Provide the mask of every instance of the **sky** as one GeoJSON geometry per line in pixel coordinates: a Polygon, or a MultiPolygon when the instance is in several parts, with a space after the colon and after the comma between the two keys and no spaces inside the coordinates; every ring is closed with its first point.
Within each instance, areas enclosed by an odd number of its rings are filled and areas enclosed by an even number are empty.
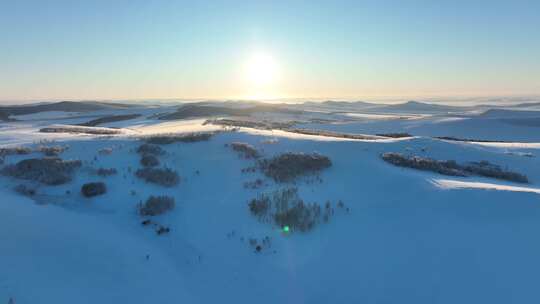
{"type": "Polygon", "coordinates": [[[147,0],[113,1],[52,1],[34,0],[14,1],[0,0],[0,101],[42,100],[135,99],[238,99],[325,98],[360,99],[368,97],[433,96],[511,96],[540,95],[540,1],[405,1],[161,1],[147,0]]]}

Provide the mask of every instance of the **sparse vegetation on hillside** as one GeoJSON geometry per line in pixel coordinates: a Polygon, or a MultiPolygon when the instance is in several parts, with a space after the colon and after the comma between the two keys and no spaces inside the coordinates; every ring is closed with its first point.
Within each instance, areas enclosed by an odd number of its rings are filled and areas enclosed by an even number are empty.
{"type": "Polygon", "coordinates": [[[456,162],[452,160],[444,161],[440,161],[428,158],[418,156],[414,156],[408,157],[400,153],[387,152],[381,155],[382,159],[389,163],[397,166],[413,168],[421,170],[436,172],[444,175],[455,176],[466,176],[465,172],[464,172],[456,162]]]}
{"type": "Polygon", "coordinates": [[[92,183],[87,183],[81,186],[81,193],[86,197],[91,197],[99,195],[106,193],[106,185],[102,182],[90,182],[92,183]]]}
{"type": "Polygon", "coordinates": [[[285,105],[263,104],[255,104],[249,107],[235,108],[224,106],[218,106],[196,103],[186,104],[178,108],[176,112],[166,114],[159,117],[159,119],[169,120],[190,118],[191,117],[203,117],[222,116],[226,115],[233,116],[248,116],[255,113],[269,112],[280,113],[301,114],[301,111],[290,108],[285,105]]]}
{"type": "Polygon", "coordinates": [[[403,138],[412,137],[412,135],[408,133],[380,133],[375,135],[378,136],[393,138],[403,138]]]}
{"type": "Polygon", "coordinates": [[[304,153],[297,153],[289,152],[274,157],[270,159],[266,159],[259,161],[259,166],[262,170],[264,174],[278,182],[289,182],[301,176],[316,173],[324,169],[329,168],[332,164],[331,160],[326,156],[315,153],[308,154],[304,153]]]}
{"type": "Polygon", "coordinates": [[[47,156],[57,156],[69,148],[66,146],[39,146],[37,150],[40,152],[44,153],[47,156]]]}
{"type": "Polygon", "coordinates": [[[141,165],[145,167],[154,167],[159,166],[160,162],[158,158],[156,156],[149,154],[144,154],[141,156],[140,163],[141,165]]]}
{"type": "Polygon", "coordinates": [[[266,130],[277,129],[286,129],[293,126],[298,122],[285,122],[263,121],[246,120],[224,119],[210,119],[206,120],[204,124],[209,124],[220,125],[226,127],[242,127],[260,129],[266,130]]]}
{"type": "Polygon", "coordinates": [[[440,174],[454,176],[464,176],[475,175],[499,179],[522,183],[528,183],[528,179],[525,175],[507,170],[503,170],[500,166],[492,164],[486,161],[472,162],[465,164],[459,164],[455,161],[451,160],[442,161],[433,159],[416,156],[406,156],[400,153],[388,152],[381,155],[382,159],[394,165],[428,171],[436,172],[440,174]]]}
{"type": "MultiPolygon", "coordinates": [[[[287,226],[286,230],[306,232],[312,230],[318,223],[325,223],[329,221],[330,217],[334,215],[335,210],[331,203],[327,202],[323,209],[318,203],[305,203],[299,196],[297,188],[293,187],[275,191],[271,193],[264,193],[253,199],[248,204],[249,210],[260,222],[272,223],[282,228],[287,226]]],[[[342,201],[338,203],[338,209],[346,209],[342,201]]]]}
{"type": "Polygon", "coordinates": [[[154,216],[162,214],[174,209],[175,205],[175,201],[173,197],[167,196],[150,196],[142,206],[140,206],[139,213],[143,216],[154,216]]]}
{"type": "Polygon", "coordinates": [[[100,168],[95,172],[100,176],[105,177],[117,174],[117,170],[114,168],[100,168]]]}
{"type": "Polygon", "coordinates": [[[28,159],[19,161],[17,164],[7,166],[2,170],[2,174],[13,177],[23,179],[35,181],[49,185],[59,185],[71,181],[73,171],[81,166],[81,161],[77,160],[64,160],[57,158],[44,158],[42,159],[28,159]]]}
{"type": "Polygon", "coordinates": [[[97,126],[101,124],[115,122],[127,120],[129,120],[140,117],[142,115],[140,114],[128,114],[124,115],[112,115],[99,118],[91,120],[87,122],[78,125],[83,126],[91,126],[89,127],[97,126]]]}
{"type": "Polygon", "coordinates": [[[167,134],[150,136],[143,139],[148,143],[153,144],[158,144],[162,145],[171,144],[176,142],[180,142],[189,143],[209,140],[214,134],[213,132],[200,132],[196,133],[174,134],[167,134]]]}
{"type": "Polygon", "coordinates": [[[146,168],[140,169],[136,171],[136,176],[146,181],[146,182],[153,183],[167,187],[171,187],[176,185],[180,182],[180,178],[176,171],[174,171],[168,168],[150,168],[146,168]]]}
{"type": "Polygon", "coordinates": [[[464,138],[460,138],[449,136],[438,136],[440,137],[435,137],[435,138],[443,140],[453,141],[472,142],[487,142],[487,143],[491,142],[495,143],[500,142],[505,142],[507,141],[497,140],[492,140],[478,139],[464,138]]]}
{"type": "Polygon", "coordinates": [[[65,126],[56,126],[41,128],[38,132],[49,133],[77,133],[97,135],[111,135],[123,133],[119,130],[110,128],[93,127],[75,126],[67,125],[65,126]]]}
{"type": "Polygon", "coordinates": [[[487,161],[481,161],[479,162],[473,162],[463,165],[463,170],[469,173],[476,175],[493,178],[511,181],[521,183],[528,183],[529,181],[526,175],[515,172],[504,170],[499,166],[491,163],[487,161]]]}
{"type": "Polygon", "coordinates": [[[243,158],[248,159],[255,159],[260,157],[260,154],[258,150],[253,146],[247,143],[239,142],[234,142],[230,145],[233,150],[238,152],[243,158]]]}
{"type": "Polygon", "coordinates": [[[384,137],[380,136],[371,135],[357,134],[345,133],[322,130],[301,129],[297,128],[289,128],[284,131],[295,133],[307,135],[323,136],[328,137],[343,138],[350,139],[367,140],[371,140],[384,139],[384,137]]]}
{"type": "Polygon", "coordinates": [[[145,143],[145,144],[140,145],[137,150],[137,153],[142,154],[162,155],[166,153],[165,152],[159,145],[145,143]]]}
{"type": "Polygon", "coordinates": [[[36,193],[36,192],[35,188],[31,187],[28,186],[23,184],[20,184],[15,187],[14,188],[15,191],[20,194],[26,196],[30,197],[35,195],[36,193]]]}
{"type": "Polygon", "coordinates": [[[100,155],[111,155],[113,151],[114,150],[110,147],[106,147],[101,149],[99,149],[98,152],[100,155]]]}
{"type": "Polygon", "coordinates": [[[19,146],[21,147],[14,147],[0,148],[0,156],[19,155],[24,155],[32,153],[32,149],[25,147],[19,146]]]}

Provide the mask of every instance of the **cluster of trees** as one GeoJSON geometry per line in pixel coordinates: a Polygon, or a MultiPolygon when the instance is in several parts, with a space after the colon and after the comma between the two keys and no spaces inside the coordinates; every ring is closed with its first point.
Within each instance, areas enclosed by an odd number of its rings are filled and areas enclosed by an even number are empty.
{"type": "Polygon", "coordinates": [[[156,168],[146,167],[136,171],[136,176],[150,183],[154,183],[163,186],[167,187],[171,187],[176,185],[180,182],[180,178],[177,172],[168,168],[156,168]]]}
{"type": "Polygon", "coordinates": [[[164,145],[179,142],[189,143],[209,140],[214,134],[213,132],[194,132],[196,133],[174,134],[167,134],[151,136],[144,138],[147,143],[164,145]]]}
{"type": "Polygon", "coordinates": [[[68,125],[70,126],[57,126],[41,128],[38,132],[49,133],[80,133],[84,134],[103,135],[111,135],[123,133],[119,130],[110,128],[87,127],[81,126],[74,126],[68,125]]]}
{"type": "Polygon", "coordinates": [[[81,160],[63,160],[59,158],[41,158],[43,159],[34,158],[32,159],[28,159],[22,160],[15,164],[4,167],[1,172],[7,176],[39,182],[48,185],[57,185],[64,184],[72,180],[72,175],[74,171],[82,165],[81,160]]]}
{"type": "Polygon", "coordinates": [[[100,168],[96,170],[97,175],[98,175],[102,177],[106,177],[108,176],[115,175],[117,174],[117,170],[114,168],[100,168]]]}
{"type": "Polygon", "coordinates": [[[331,160],[326,156],[316,153],[299,153],[290,152],[278,155],[272,158],[259,161],[259,166],[264,174],[278,182],[290,182],[301,176],[318,172],[324,169],[329,168],[332,164],[331,160]]]}
{"type": "Polygon", "coordinates": [[[104,194],[107,190],[105,183],[101,182],[91,182],[89,183],[83,184],[81,188],[81,193],[86,197],[91,197],[104,194]]]}
{"type": "MultiPolygon", "coordinates": [[[[297,187],[292,187],[279,190],[269,193],[264,193],[253,199],[248,204],[249,210],[260,222],[269,222],[281,227],[286,227],[291,231],[296,231],[307,232],[311,230],[319,223],[325,223],[329,221],[330,217],[334,215],[334,208],[330,202],[327,202],[324,207],[317,203],[306,203],[300,198],[297,187]]],[[[349,211],[341,200],[337,207],[349,211]]]]}
{"type": "Polygon", "coordinates": [[[258,150],[253,146],[247,143],[239,142],[234,142],[230,144],[230,145],[232,149],[240,154],[243,158],[248,159],[256,159],[260,157],[261,156],[258,150]]]}
{"type": "Polygon", "coordinates": [[[464,164],[459,164],[453,160],[438,160],[417,156],[407,156],[400,153],[388,152],[381,155],[383,160],[397,166],[412,168],[426,171],[430,171],[445,175],[456,176],[464,176],[475,175],[499,179],[522,183],[529,183],[527,176],[519,173],[503,169],[499,166],[486,161],[475,162],[471,162],[464,164]]]}
{"type": "Polygon", "coordinates": [[[150,196],[145,203],[140,206],[139,210],[139,214],[143,216],[154,216],[162,214],[167,212],[175,208],[175,201],[173,197],[167,196],[150,196]]]}
{"type": "Polygon", "coordinates": [[[37,150],[40,152],[41,152],[47,156],[57,156],[62,153],[69,148],[67,147],[69,146],[39,146],[37,150]]]}

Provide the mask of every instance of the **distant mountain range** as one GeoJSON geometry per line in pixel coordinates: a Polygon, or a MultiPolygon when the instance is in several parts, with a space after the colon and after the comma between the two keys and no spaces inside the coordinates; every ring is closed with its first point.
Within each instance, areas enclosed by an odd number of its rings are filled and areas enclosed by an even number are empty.
{"type": "Polygon", "coordinates": [[[135,106],[131,105],[118,103],[110,103],[91,101],[83,101],[79,102],[69,101],[61,101],[63,102],[31,104],[18,106],[4,106],[0,107],[0,120],[9,120],[9,116],[14,115],[21,115],[32,114],[42,112],[52,111],[75,112],[89,112],[108,109],[125,109],[135,106]]]}
{"type": "MultiPolygon", "coordinates": [[[[244,116],[260,112],[298,114],[307,111],[312,112],[322,111],[335,113],[348,112],[384,113],[425,114],[444,114],[451,113],[460,114],[473,111],[486,111],[485,116],[493,116],[496,110],[540,110],[540,102],[524,103],[503,106],[495,105],[455,106],[414,101],[410,101],[399,104],[381,104],[358,101],[334,101],[330,100],[322,102],[307,102],[296,104],[271,104],[258,102],[236,101],[212,101],[180,104],[175,112],[162,115],[160,119],[168,120],[192,117],[203,117],[221,115],[229,115],[244,116]]],[[[49,111],[80,112],[89,112],[103,110],[126,109],[141,106],[140,104],[115,103],[92,101],[83,101],[79,102],[69,101],[64,101],[53,103],[41,103],[16,106],[0,106],[0,120],[9,120],[10,116],[30,114],[49,111]]]]}
{"type": "Polygon", "coordinates": [[[300,105],[308,108],[319,109],[330,109],[339,111],[346,110],[360,110],[364,112],[395,113],[435,114],[444,113],[462,113],[476,110],[503,109],[527,109],[539,107],[540,109],[540,102],[523,103],[512,105],[490,105],[486,104],[482,105],[462,106],[456,106],[415,101],[409,101],[404,103],[394,104],[380,104],[361,101],[355,101],[351,102],[347,101],[326,101],[322,102],[306,102],[300,105]]]}

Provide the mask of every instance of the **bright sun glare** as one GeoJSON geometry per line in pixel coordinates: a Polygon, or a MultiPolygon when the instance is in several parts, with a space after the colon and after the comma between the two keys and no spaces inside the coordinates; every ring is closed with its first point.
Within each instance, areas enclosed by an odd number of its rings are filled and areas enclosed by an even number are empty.
{"type": "Polygon", "coordinates": [[[272,85],[276,80],[278,75],[278,69],[277,64],[273,57],[268,54],[263,53],[259,53],[251,56],[246,64],[245,71],[245,75],[250,85],[257,87],[266,87],[272,85]]]}

